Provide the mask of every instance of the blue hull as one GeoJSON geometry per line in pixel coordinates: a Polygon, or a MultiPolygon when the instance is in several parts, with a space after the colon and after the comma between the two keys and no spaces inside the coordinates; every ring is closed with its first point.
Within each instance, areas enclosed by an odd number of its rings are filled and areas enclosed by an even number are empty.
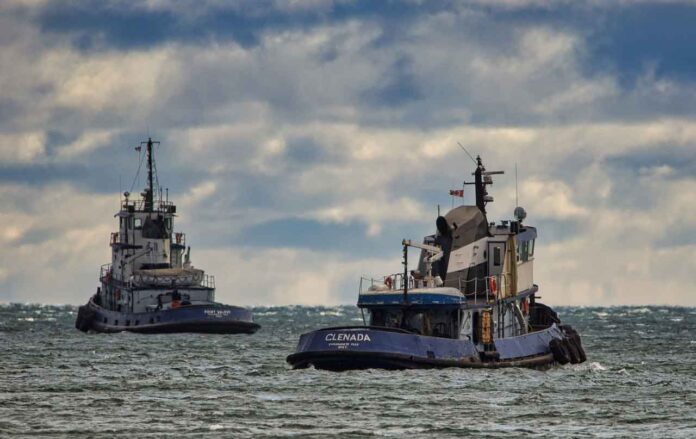
{"type": "Polygon", "coordinates": [[[109,333],[126,331],[140,333],[179,333],[183,332],[228,334],[241,333],[252,334],[259,329],[260,325],[254,323],[251,311],[240,307],[218,304],[183,306],[179,308],[139,313],[120,312],[105,309],[91,301],[86,305],[81,307],[76,324],[78,329],[109,333]]]}
{"type": "Polygon", "coordinates": [[[564,337],[563,332],[554,325],[543,330],[520,336],[494,340],[497,353],[495,358],[481,354],[475,344],[468,340],[463,340],[424,336],[405,331],[376,327],[356,327],[326,328],[301,335],[295,354],[288,356],[287,361],[295,368],[303,368],[311,366],[321,369],[337,371],[374,368],[387,369],[411,369],[452,367],[475,368],[520,367],[542,367],[554,363],[554,357],[548,345],[554,339],[560,340],[564,337]]]}

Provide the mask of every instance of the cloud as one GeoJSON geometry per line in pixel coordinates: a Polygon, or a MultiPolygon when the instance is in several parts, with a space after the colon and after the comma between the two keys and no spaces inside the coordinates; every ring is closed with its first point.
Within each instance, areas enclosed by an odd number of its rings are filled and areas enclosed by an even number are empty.
{"type": "Polygon", "coordinates": [[[45,142],[46,140],[44,132],[24,132],[26,133],[6,134],[0,133],[0,160],[4,163],[29,163],[42,157],[45,152],[45,142]]]}
{"type": "MultiPolygon", "coordinates": [[[[447,191],[471,179],[472,162],[455,144],[461,141],[473,154],[481,154],[489,169],[506,169],[491,189],[497,201],[489,206],[490,218],[509,218],[515,203],[514,165],[519,165],[519,200],[529,213],[528,223],[539,225],[537,279],[549,301],[557,303],[685,303],[695,296],[691,291],[657,296],[658,278],[667,276],[674,285],[690,285],[688,256],[692,250],[696,130],[693,104],[696,88],[685,47],[686,26],[694,8],[685,4],[511,1],[455,3],[322,1],[232,3],[151,1],[53,4],[21,1],[3,3],[0,19],[0,194],[0,241],[8,250],[2,259],[0,300],[83,301],[96,284],[96,261],[108,262],[107,234],[113,229],[118,192],[142,186],[133,176],[139,155],[127,151],[149,135],[163,143],[157,151],[159,180],[179,207],[177,223],[194,245],[194,262],[218,276],[219,297],[244,303],[353,303],[358,274],[381,274],[397,264],[400,240],[433,233],[436,209],[451,206],[447,191]],[[659,18],[676,17],[673,30],[659,18]]],[[[472,202],[468,185],[465,201],[472,202]]]]}
{"type": "Polygon", "coordinates": [[[221,300],[248,305],[287,304],[331,305],[353,303],[357,301],[355,293],[362,275],[383,275],[399,270],[399,256],[385,260],[368,258],[356,260],[344,256],[337,252],[319,252],[308,250],[284,248],[266,249],[235,247],[223,250],[192,252],[193,263],[207,269],[210,273],[216,273],[217,298],[221,300]]]}

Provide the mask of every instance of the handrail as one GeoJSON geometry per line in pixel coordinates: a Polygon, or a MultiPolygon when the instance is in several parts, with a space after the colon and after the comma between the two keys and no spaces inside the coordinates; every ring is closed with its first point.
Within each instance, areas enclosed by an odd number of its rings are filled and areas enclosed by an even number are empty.
{"type": "MultiPolygon", "coordinates": [[[[145,207],[145,200],[128,200],[121,203],[122,210],[128,210],[128,207],[132,207],[136,211],[144,211],[145,207]]],[[[153,211],[167,211],[169,207],[174,206],[174,203],[170,201],[160,200],[155,200],[153,204],[153,211]]]]}
{"type": "MultiPolygon", "coordinates": [[[[483,299],[487,302],[494,300],[499,300],[503,295],[508,297],[511,287],[511,273],[502,273],[497,275],[478,277],[471,279],[467,279],[460,277],[457,278],[458,290],[463,294],[467,296],[473,296],[474,300],[483,299]],[[495,295],[491,290],[491,279],[495,280],[496,290],[495,295]],[[473,291],[467,291],[473,282],[473,291]],[[483,283],[483,288],[480,288],[480,282],[483,283]]],[[[360,281],[359,294],[363,294],[378,285],[384,285],[388,291],[394,291],[403,289],[403,273],[394,273],[396,274],[386,275],[379,278],[361,277],[360,281]],[[391,279],[391,286],[389,285],[387,279],[391,279]],[[367,283],[367,288],[364,287],[367,283]]],[[[416,281],[412,276],[408,276],[409,288],[414,288],[416,281]]]]}
{"type": "Polygon", "coordinates": [[[215,279],[214,275],[204,274],[203,278],[200,285],[208,288],[215,288],[215,279]]]}
{"type": "MultiPolygon", "coordinates": [[[[112,273],[112,264],[103,264],[100,268],[99,279],[103,282],[107,281],[117,283],[121,285],[127,285],[131,286],[131,281],[126,281],[120,280],[113,278],[112,273]]],[[[207,288],[216,289],[215,275],[204,274],[201,280],[200,285],[207,288]]]]}

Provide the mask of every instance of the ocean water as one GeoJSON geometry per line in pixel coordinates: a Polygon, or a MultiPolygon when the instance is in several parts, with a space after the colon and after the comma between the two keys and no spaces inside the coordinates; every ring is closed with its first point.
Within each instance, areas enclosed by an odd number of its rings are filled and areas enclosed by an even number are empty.
{"type": "Polygon", "coordinates": [[[264,326],[256,335],[185,335],[83,334],[72,327],[77,308],[30,305],[0,305],[0,436],[113,436],[342,437],[696,437],[696,308],[649,307],[557,308],[562,318],[580,331],[589,361],[543,371],[522,369],[480,370],[358,371],[335,373],[311,369],[292,371],[284,360],[293,350],[300,333],[324,326],[358,324],[361,320],[356,307],[317,308],[313,307],[257,308],[256,320],[264,326]]]}

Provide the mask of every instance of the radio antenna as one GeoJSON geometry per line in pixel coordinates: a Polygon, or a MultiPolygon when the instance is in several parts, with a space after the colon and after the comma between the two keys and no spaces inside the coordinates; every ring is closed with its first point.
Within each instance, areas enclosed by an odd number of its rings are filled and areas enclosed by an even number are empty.
{"type": "Polygon", "coordinates": [[[460,147],[461,147],[474,163],[475,164],[478,166],[478,164],[471,154],[468,151],[458,140],[457,143],[460,147]]]}
{"type": "Polygon", "coordinates": [[[518,178],[517,163],[515,163],[515,184],[516,202],[516,206],[519,206],[518,197],[518,178]]]}

